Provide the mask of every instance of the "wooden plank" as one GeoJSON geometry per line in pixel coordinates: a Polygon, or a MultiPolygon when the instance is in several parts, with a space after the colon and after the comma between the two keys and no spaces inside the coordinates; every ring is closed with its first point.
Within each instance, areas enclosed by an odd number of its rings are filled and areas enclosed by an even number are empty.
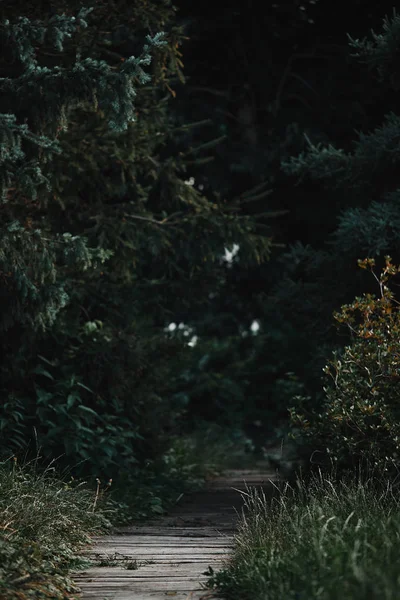
{"type": "MultiPolygon", "coordinates": [[[[175,554],[155,555],[150,555],[127,555],[127,559],[135,560],[140,561],[151,560],[161,564],[166,562],[171,563],[171,562],[175,563],[178,562],[179,557],[175,554]]],[[[228,559],[230,555],[228,554],[210,555],[204,555],[200,557],[188,557],[186,556],[181,558],[185,560],[194,562],[198,561],[212,565],[215,561],[219,562],[224,559],[228,559]]],[[[101,568],[106,568],[106,564],[105,566],[101,568]]],[[[88,570],[93,567],[89,567],[88,570]]]]}
{"type": "MultiPolygon", "coordinates": [[[[201,590],[203,589],[198,581],[199,580],[193,579],[164,580],[160,581],[140,581],[136,582],[129,579],[115,581],[111,580],[106,582],[102,580],[94,580],[90,582],[90,590],[96,590],[102,593],[106,590],[112,591],[121,588],[132,590],[132,593],[136,593],[136,591],[150,591],[167,592],[188,591],[186,592],[201,590]]],[[[83,583],[78,583],[81,588],[83,583]]]]}
{"type": "Polygon", "coordinates": [[[109,542],[114,542],[118,543],[121,539],[130,539],[135,545],[148,544],[158,545],[173,544],[196,545],[196,546],[203,545],[225,545],[229,540],[233,540],[232,536],[229,538],[220,536],[212,538],[201,538],[189,537],[183,538],[180,536],[153,536],[150,540],[148,535],[137,536],[139,535],[122,535],[116,536],[111,535],[96,538],[96,542],[98,543],[106,539],[109,542]]]}
{"type": "Polygon", "coordinates": [[[106,553],[113,549],[115,553],[122,554],[126,548],[133,552],[136,551],[140,552],[153,551],[157,553],[161,553],[170,548],[172,552],[189,553],[193,551],[197,553],[206,552],[218,552],[230,549],[233,545],[201,545],[197,546],[193,545],[163,544],[165,545],[155,544],[142,544],[138,545],[124,541],[126,542],[119,544],[106,542],[99,544],[91,551],[86,551],[86,554],[99,555],[106,553]]]}
{"type": "MultiPolygon", "coordinates": [[[[143,571],[140,569],[127,569],[123,567],[94,567],[83,572],[74,574],[74,580],[77,581],[101,580],[106,579],[112,581],[128,579],[136,579],[153,577],[160,578],[167,575],[180,577],[181,572],[183,576],[192,576],[196,578],[203,575],[209,568],[210,564],[205,562],[199,565],[192,565],[189,563],[183,565],[167,566],[162,564],[158,564],[153,572],[149,570],[143,571]]],[[[218,562],[220,563],[212,563],[212,567],[219,568],[229,563],[218,562]]]]}
{"type": "Polygon", "coordinates": [[[199,547],[191,546],[187,547],[174,545],[172,546],[144,546],[146,545],[137,546],[129,544],[119,545],[114,544],[110,545],[104,544],[99,544],[90,552],[86,551],[85,554],[88,558],[99,556],[108,556],[112,554],[125,554],[126,549],[131,554],[136,552],[139,553],[148,553],[153,552],[157,554],[162,554],[169,550],[173,553],[188,554],[192,553],[199,554],[203,552],[207,554],[228,551],[233,547],[231,546],[219,546],[199,547]]]}
{"type": "Polygon", "coordinates": [[[79,585],[84,581],[88,581],[93,585],[104,585],[108,586],[126,584],[135,586],[137,584],[146,584],[151,583],[173,586],[177,583],[185,583],[192,582],[197,585],[201,581],[205,581],[207,577],[203,575],[181,574],[176,572],[174,577],[168,574],[168,579],[162,574],[151,576],[140,576],[136,575],[126,576],[127,571],[125,571],[118,576],[109,572],[105,572],[100,576],[92,575],[85,580],[85,579],[80,580],[79,585]]]}
{"type": "Polygon", "coordinates": [[[219,597],[210,594],[210,592],[202,590],[189,592],[185,591],[168,592],[162,595],[158,592],[135,591],[134,596],[132,594],[128,589],[116,590],[108,591],[107,595],[101,594],[100,597],[98,591],[89,592],[85,595],[88,599],[101,600],[160,600],[160,598],[164,600],[223,600],[219,597]]]}
{"type": "Polygon", "coordinates": [[[145,545],[158,546],[164,546],[168,545],[172,546],[197,547],[201,548],[204,547],[221,547],[231,545],[233,541],[233,536],[228,539],[222,539],[206,538],[197,542],[193,539],[189,538],[173,538],[175,539],[168,538],[164,541],[163,539],[159,538],[148,539],[148,542],[143,539],[137,541],[135,536],[121,536],[114,540],[107,537],[102,538],[97,542],[96,547],[101,543],[103,545],[109,545],[114,544],[116,545],[127,544],[138,547],[145,545]]]}
{"type": "MultiPolygon", "coordinates": [[[[93,578],[108,578],[127,577],[134,578],[143,577],[147,578],[152,577],[157,578],[169,576],[168,577],[188,576],[192,575],[196,577],[203,575],[208,568],[208,563],[197,565],[192,563],[182,564],[154,565],[154,569],[146,568],[140,568],[136,570],[132,570],[121,567],[114,567],[112,571],[102,567],[96,567],[90,570],[90,573],[85,572],[77,576],[75,580],[87,580],[93,578]]],[[[221,567],[224,563],[213,564],[213,568],[221,567]]]]}
{"type": "MultiPolygon", "coordinates": [[[[140,562],[149,561],[154,561],[160,564],[178,563],[181,564],[185,562],[189,562],[193,563],[200,562],[204,563],[209,561],[216,562],[220,562],[229,558],[230,552],[225,554],[220,554],[216,555],[214,554],[198,556],[183,556],[167,554],[161,555],[153,555],[151,558],[148,554],[141,557],[137,555],[127,555],[123,556],[122,560],[135,560],[140,562]]],[[[106,554],[99,559],[103,562],[109,560],[113,560],[115,556],[106,554]]],[[[94,563],[99,562],[90,557],[88,558],[94,563]]]]}
{"type": "Polygon", "coordinates": [[[115,553],[123,554],[127,556],[134,556],[139,554],[143,556],[152,554],[162,556],[166,554],[171,555],[183,555],[192,556],[201,555],[226,554],[228,550],[226,547],[220,546],[201,548],[197,548],[193,546],[189,547],[190,548],[175,546],[153,547],[145,546],[137,547],[133,545],[124,544],[115,544],[108,546],[105,544],[99,544],[96,548],[96,555],[110,555],[110,548],[115,553]]]}
{"type": "MultiPolygon", "coordinates": [[[[168,576],[168,578],[174,577],[189,576],[196,577],[203,576],[209,565],[205,562],[200,568],[189,564],[185,566],[179,565],[169,568],[164,568],[166,565],[160,565],[152,571],[148,570],[141,571],[143,569],[133,570],[116,567],[112,569],[105,567],[97,567],[74,577],[76,581],[84,581],[105,579],[110,580],[150,578],[160,578],[168,576]]],[[[213,564],[213,568],[218,566],[213,564]]]]}
{"type": "MultiPolygon", "coordinates": [[[[183,527],[181,526],[173,527],[165,525],[151,526],[147,525],[141,526],[135,525],[117,528],[119,533],[123,534],[136,535],[138,534],[151,537],[154,536],[163,536],[168,537],[173,535],[174,537],[199,539],[218,536],[219,529],[215,527],[205,527],[201,529],[197,528],[183,527]]],[[[223,533],[220,537],[224,537],[223,533]]]]}

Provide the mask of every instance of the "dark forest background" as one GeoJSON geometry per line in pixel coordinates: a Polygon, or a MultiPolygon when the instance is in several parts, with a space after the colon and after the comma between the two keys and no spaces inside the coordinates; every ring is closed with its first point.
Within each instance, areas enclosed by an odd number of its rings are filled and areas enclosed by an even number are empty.
{"type": "MultiPolygon", "coordinates": [[[[189,39],[184,45],[186,85],[179,95],[179,111],[197,119],[212,115],[214,134],[227,136],[215,150],[215,159],[195,180],[222,191],[227,197],[245,196],[248,189],[260,186],[260,196],[241,208],[252,216],[267,211],[285,211],[282,215],[261,222],[267,222],[275,245],[269,261],[244,268],[238,259],[229,271],[223,293],[213,299],[211,319],[209,313],[197,327],[201,339],[214,337],[214,349],[227,334],[240,337],[214,357],[219,366],[224,359],[223,374],[234,374],[245,408],[247,429],[262,440],[271,433],[277,421],[285,421],[294,396],[308,397],[312,405],[318,405],[324,396],[322,370],[334,349],[342,348],[348,339],[345,329],[338,331],[332,313],[361,293],[375,292],[376,282],[357,267],[357,259],[372,256],[382,259],[386,253],[398,261],[397,213],[386,195],[397,190],[397,166],[390,167],[379,144],[393,135],[389,126],[373,135],[392,111],[396,112],[397,86],[393,84],[397,67],[384,56],[375,57],[375,63],[356,58],[357,48],[351,47],[351,40],[373,39],[371,30],[381,35],[385,17],[392,18],[396,10],[391,2],[372,7],[356,1],[349,3],[345,19],[331,2],[289,2],[250,3],[244,8],[241,2],[219,9],[210,1],[196,7],[179,6],[189,39]],[[240,335],[255,318],[261,327],[249,350],[240,335]],[[382,80],[375,66],[386,58],[385,68],[394,72],[382,80]],[[231,366],[237,360],[245,365],[243,372],[231,366]]],[[[199,403],[211,416],[214,409],[204,396],[199,403]]],[[[399,47],[394,34],[386,53],[399,47]]]]}
{"type": "MultiPolygon", "coordinates": [[[[62,24],[43,40],[29,33],[38,19],[47,24],[55,15],[78,16],[81,2],[0,2],[1,36],[8,49],[1,57],[2,155],[0,225],[1,377],[0,444],[3,455],[36,451],[37,444],[46,458],[58,457],[77,474],[126,479],[168,456],[171,440],[213,423],[235,440],[248,435],[257,451],[291,430],[289,409],[320,410],[325,398],[323,368],[352,338],[346,329],[338,331],[332,314],[361,294],[376,291],[376,281],[356,264],[358,259],[374,257],[379,268],[387,255],[400,262],[399,160],[400,120],[398,116],[400,26],[392,3],[383,2],[367,8],[363,1],[349,0],[344,11],[323,0],[213,3],[158,0],[93,2],[93,11],[81,17],[60,46],[62,24]],[[116,77],[132,55],[144,57],[133,76],[135,122],[128,118],[127,81],[116,77]],[[80,72],[74,69],[77,53],[100,63],[85,63],[80,72]],[[21,127],[24,122],[37,137],[34,142],[21,127]],[[11,29],[21,15],[30,21],[11,29]],[[59,153],[40,135],[60,145],[59,153]],[[143,50],[147,35],[153,36],[150,47],[143,50]],[[16,114],[15,124],[3,117],[16,114]],[[62,76],[52,76],[61,64],[62,76]],[[223,257],[235,247],[231,260],[223,257]]],[[[306,453],[320,446],[309,443],[306,453]]]]}

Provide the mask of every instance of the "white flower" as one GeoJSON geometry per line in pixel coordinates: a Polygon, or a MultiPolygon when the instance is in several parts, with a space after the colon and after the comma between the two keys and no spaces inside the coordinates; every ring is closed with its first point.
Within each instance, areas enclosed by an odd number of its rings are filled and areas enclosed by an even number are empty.
{"type": "Polygon", "coordinates": [[[229,263],[231,263],[233,259],[236,255],[238,253],[239,249],[240,248],[238,244],[233,244],[233,245],[230,251],[228,248],[224,248],[225,252],[225,255],[223,256],[223,260],[229,263]]]}
{"type": "Polygon", "coordinates": [[[260,329],[260,325],[258,321],[256,320],[255,319],[252,323],[250,328],[253,333],[254,334],[258,333],[259,329],[260,329]]]}

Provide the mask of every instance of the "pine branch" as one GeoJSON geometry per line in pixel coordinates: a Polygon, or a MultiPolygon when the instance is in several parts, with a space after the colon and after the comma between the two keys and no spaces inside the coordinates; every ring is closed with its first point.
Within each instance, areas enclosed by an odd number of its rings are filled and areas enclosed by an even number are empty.
{"type": "Polygon", "coordinates": [[[174,222],[170,222],[170,219],[179,215],[184,214],[181,212],[176,212],[161,220],[157,220],[153,218],[141,216],[142,215],[133,215],[129,213],[123,213],[124,217],[126,218],[140,220],[149,222],[156,225],[175,225],[180,222],[178,221],[174,222]]]}

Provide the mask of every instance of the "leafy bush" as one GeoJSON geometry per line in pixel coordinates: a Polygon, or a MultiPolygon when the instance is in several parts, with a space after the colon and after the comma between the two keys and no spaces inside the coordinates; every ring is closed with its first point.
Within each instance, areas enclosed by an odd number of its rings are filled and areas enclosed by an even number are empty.
{"type": "MultiPolygon", "coordinates": [[[[172,375],[168,361],[183,348],[175,340],[146,338],[146,344],[125,332],[119,334],[100,327],[93,333],[64,336],[53,346],[53,356],[43,343],[43,352],[30,365],[22,364],[18,383],[0,406],[0,456],[36,452],[36,442],[33,437],[36,430],[41,453],[46,458],[59,457],[59,466],[72,468],[74,476],[115,477],[121,469],[130,470],[140,462],[162,453],[169,443],[167,435],[181,415],[182,405],[167,393],[172,375]],[[159,424],[154,429],[154,420],[159,424]]],[[[2,381],[7,383],[15,379],[18,372],[16,367],[2,381]]]]}
{"type": "Polygon", "coordinates": [[[134,455],[129,455],[134,440],[139,436],[128,419],[122,415],[115,403],[111,403],[107,412],[101,413],[102,406],[92,408],[89,404],[94,394],[74,373],[55,381],[49,371],[43,370],[43,377],[48,377],[52,383],[44,386],[35,385],[36,398],[9,396],[0,409],[0,439],[2,443],[2,454],[25,451],[30,454],[34,447],[30,442],[38,424],[40,424],[40,437],[39,442],[41,451],[45,457],[57,456],[64,467],[64,455],[66,462],[73,458],[72,466],[75,474],[79,473],[87,461],[91,460],[91,470],[97,475],[113,472],[118,462],[123,459],[132,465],[136,463],[134,455]]]}
{"type": "MultiPolygon", "coordinates": [[[[293,437],[301,438],[340,467],[353,467],[363,462],[368,468],[373,467],[381,469],[388,474],[394,474],[400,462],[400,324],[399,303],[386,283],[400,272],[400,267],[393,266],[390,256],[385,256],[385,265],[379,278],[374,271],[375,259],[359,260],[359,266],[372,272],[380,287],[380,297],[370,294],[358,297],[349,305],[343,305],[340,312],[333,314],[338,323],[347,325],[352,335],[352,342],[341,353],[336,352],[324,371],[329,380],[325,388],[326,397],[321,411],[307,414],[307,410],[299,411],[299,406],[290,408],[291,423],[294,428],[293,437]]],[[[305,404],[304,398],[297,398],[300,406],[305,404]]]]}

